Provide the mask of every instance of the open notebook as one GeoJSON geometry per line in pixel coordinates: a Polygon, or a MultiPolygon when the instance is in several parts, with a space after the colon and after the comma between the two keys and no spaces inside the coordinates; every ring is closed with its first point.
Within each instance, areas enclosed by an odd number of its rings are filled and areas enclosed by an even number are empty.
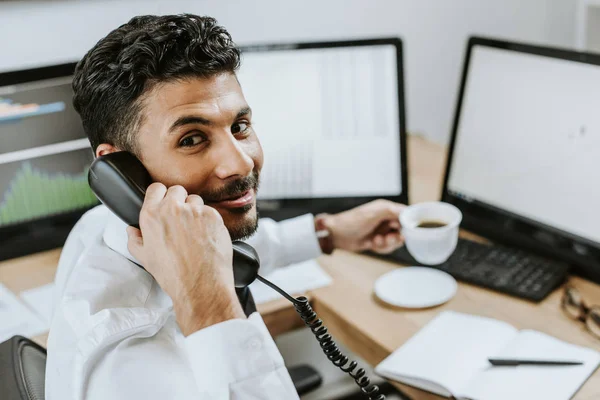
{"type": "Polygon", "coordinates": [[[374,370],[382,376],[447,397],[465,397],[477,400],[515,400],[524,399],[569,400],[599,365],[600,353],[591,349],[567,343],[537,331],[529,330],[519,331],[507,323],[492,319],[454,312],[447,311],[441,313],[403,345],[378,365],[374,370]],[[583,361],[583,366],[538,366],[494,367],[486,360],[493,357],[503,358],[583,361]]]}

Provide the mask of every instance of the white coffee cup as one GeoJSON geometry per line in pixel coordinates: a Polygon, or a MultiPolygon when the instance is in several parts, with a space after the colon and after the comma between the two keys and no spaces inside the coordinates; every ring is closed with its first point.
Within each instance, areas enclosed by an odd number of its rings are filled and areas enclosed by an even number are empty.
{"type": "Polygon", "coordinates": [[[410,254],[420,263],[427,265],[436,265],[445,262],[452,254],[457,246],[459,231],[459,226],[462,220],[462,214],[458,208],[450,204],[442,202],[428,202],[408,206],[400,215],[400,222],[402,226],[402,233],[405,239],[405,243],[410,254]],[[444,226],[431,228],[417,227],[424,222],[435,222],[444,223],[444,226]]]}

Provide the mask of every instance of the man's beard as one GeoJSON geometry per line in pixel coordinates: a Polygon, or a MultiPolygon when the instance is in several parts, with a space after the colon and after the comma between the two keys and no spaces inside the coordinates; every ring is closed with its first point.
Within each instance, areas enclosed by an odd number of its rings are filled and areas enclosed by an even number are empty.
{"type": "Polygon", "coordinates": [[[249,239],[247,238],[251,237],[255,233],[258,228],[259,223],[259,219],[258,210],[257,210],[254,218],[250,220],[246,221],[238,226],[233,226],[228,229],[230,236],[232,241],[249,239]]]}
{"type": "MultiPolygon", "coordinates": [[[[201,196],[205,203],[216,203],[220,201],[225,200],[244,193],[253,188],[256,197],[259,186],[259,175],[258,171],[254,170],[251,175],[226,184],[224,187],[218,190],[204,192],[201,196]]],[[[239,215],[240,222],[227,227],[232,240],[242,240],[246,239],[254,234],[258,227],[258,209],[253,219],[248,214],[256,204],[249,204],[245,206],[237,208],[228,208],[227,211],[230,215],[239,215]]]]}

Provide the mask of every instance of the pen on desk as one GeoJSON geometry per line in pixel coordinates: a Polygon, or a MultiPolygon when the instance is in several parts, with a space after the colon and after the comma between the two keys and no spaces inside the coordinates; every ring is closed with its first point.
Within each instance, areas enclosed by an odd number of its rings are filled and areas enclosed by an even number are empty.
{"type": "Polygon", "coordinates": [[[491,358],[487,360],[494,366],[510,366],[529,365],[552,366],[566,366],[583,365],[583,362],[577,361],[566,361],[544,360],[535,360],[513,359],[507,359],[491,358]]]}

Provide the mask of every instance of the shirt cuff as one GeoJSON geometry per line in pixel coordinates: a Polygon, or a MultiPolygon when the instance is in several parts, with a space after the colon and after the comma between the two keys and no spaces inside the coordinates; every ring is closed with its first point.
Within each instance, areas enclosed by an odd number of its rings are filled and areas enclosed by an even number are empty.
{"type": "Polygon", "coordinates": [[[315,230],[314,221],[314,217],[311,213],[279,222],[279,229],[281,237],[281,242],[284,248],[284,253],[286,256],[286,265],[297,263],[316,258],[322,254],[322,253],[315,230]]]}
{"type": "MultiPolygon", "coordinates": [[[[282,357],[259,314],[255,312],[247,319],[235,319],[222,322],[198,331],[185,338],[185,345],[188,359],[196,381],[198,389],[202,392],[209,392],[216,395],[219,391],[228,390],[232,384],[252,378],[267,377],[285,366],[282,357]]],[[[288,374],[286,383],[291,382],[288,374]]]]}

